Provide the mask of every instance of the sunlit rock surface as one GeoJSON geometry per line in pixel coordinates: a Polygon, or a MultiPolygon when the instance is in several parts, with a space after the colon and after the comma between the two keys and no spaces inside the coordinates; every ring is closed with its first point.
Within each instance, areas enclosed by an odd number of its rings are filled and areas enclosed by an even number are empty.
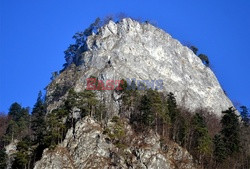
{"type": "MultiPolygon", "coordinates": [[[[174,39],[168,34],[162,30],[147,23],[140,23],[128,18],[116,23],[111,21],[106,25],[100,28],[98,33],[89,36],[86,43],[88,48],[83,54],[78,57],[76,62],[77,68],[72,66],[65,71],[56,79],[52,83],[48,88],[47,98],[51,98],[51,94],[55,89],[55,84],[65,85],[70,84],[77,91],[82,91],[87,85],[86,78],[94,76],[103,81],[112,80],[130,79],[134,78],[137,80],[163,80],[163,92],[171,92],[175,94],[178,104],[192,111],[202,108],[215,113],[216,115],[221,116],[221,111],[233,106],[231,102],[225,94],[212,70],[205,66],[201,61],[191,50],[184,46],[178,41],[174,39]]],[[[112,107],[114,113],[117,112],[117,104],[111,96],[116,96],[116,93],[110,91],[102,92],[104,98],[112,107]]],[[[49,107],[50,110],[57,106],[58,102],[53,102],[49,107]]]]}

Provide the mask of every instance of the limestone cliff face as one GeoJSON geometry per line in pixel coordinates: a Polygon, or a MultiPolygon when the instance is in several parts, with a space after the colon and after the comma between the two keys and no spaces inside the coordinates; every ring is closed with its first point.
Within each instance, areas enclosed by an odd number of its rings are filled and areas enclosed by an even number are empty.
{"type": "MultiPolygon", "coordinates": [[[[45,150],[42,159],[35,164],[35,169],[75,169],[98,168],[102,169],[113,168],[140,168],[168,169],[183,168],[187,169],[196,168],[191,155],[184,149],[172,142],[165,143],[161,142],[159,136],[150,132],[146,135],[137,135],[132,131],[130,126],[125,121],[124,123],[126,144],[122,146],[117,144],[113,144],[110,140],[110,136],[104,132],[101,126],[92,119],[87,117],[77,122],[74,134],[72,129],[69,130],[63,143],[59,145],[53,150],[45,150]]],[[[114,122],[109,122],[108,126],[111,130],[114,126],[114,122]]]]}
{"type": "MultiPolygon", "coordinates": [[[[91,76],[95,76],[100,80],[106,81],[110,79],[117,80],[129,78],[134,78],[137,80],[163,80],[163,92],[171,92],[175,94],[178,104],[192,111],[201,108],[206,109],[220,116],[222,111],[233,105],[224,93],[216,77],[210,68],[206,67],[196,55],[191,50],[184,46],[178,41],[174,39],[168,34],[162,30],[147,23],[140,23],[128,18],[116,23],[111,21],[106,25],[100,28],[97,34],[93,34],[87,38],[86,47],[86,51],[76,59],[77,68],[70,68],[57,78],[48,88],[47,98],[51,98],[52,93],[55,89],[55,84],[65,85],[65,82],[72,83],[70,87],[74,87],[77,92],[85,89],[87,83],[85,79],[91,76]]],[[[117,112],[117,104],[111,96],[119,97],[114,92],[107,91],[102,93],[102,97],[112,105],[113,112],[117,112]]],[[[57,106],[59,102],[51,102],[49,109],[50,110],[57,106]]]]}

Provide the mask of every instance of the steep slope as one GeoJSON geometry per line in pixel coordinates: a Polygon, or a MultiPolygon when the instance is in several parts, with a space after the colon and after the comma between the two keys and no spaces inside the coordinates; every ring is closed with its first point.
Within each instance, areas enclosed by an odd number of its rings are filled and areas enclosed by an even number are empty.
{"type": "MultiPolygon", "coordinates": [[[[73,83],[67,87],[73,87],[77,91],[82,91],[87,85],[86,79],[92,75],[105,82],[108,80],[132,79],[141,80],[163,80],[163,87],[162,91],[174,93],[178,104],[183,106],[191,111],[202,108],[207,109],[221,117],[221,111],[233,106],[231,102],[224,93],[216,77],[210,68],[206,67],[196,55],[189,49],[173,38],[162,30],[147,23],[140,23],[128,18],[116,23],[111,21],[106,25],[100,28],[97,34],[93,34],[87,38],[86,46],[87,50],[78,57],[76,62],[77,68],[72,66],[69,68],[48,86],[47,98],[50,105],[49,112],[60,103],[52,101],[52,95],[57,85],[65,87],[65,83],[73,83]]],[[[112,91],[106,91],[99,94],[111,105],[109,110],[116,114],[118,111],[118,103],[114,101],[111,96],[120,97],[112,91]]]]}

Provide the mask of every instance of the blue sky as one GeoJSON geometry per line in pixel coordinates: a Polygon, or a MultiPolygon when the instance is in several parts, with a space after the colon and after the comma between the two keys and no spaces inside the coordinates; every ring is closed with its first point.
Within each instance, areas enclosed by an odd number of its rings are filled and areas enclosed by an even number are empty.
{"type": "Polygon", "coordinates": [[[193,44],[198,47],[200,52],[209,56],[212,67],[222,86],[228,94],[232,101],[237,102],[250,107],[250,70],[249,72],[250,64],[249,50],[250,40],[250,0],[212,0],[208,1],[188,0],[101,0],[94,1],[86,0],[26,0],[22,1],[6,0],[0,0],[0,110],[7,113],[10,105],[15,101],[20,103],[24,106],[33,106],[36,100],[39,90],[43,90],[50,81],[51,72],[61,69],[64,62],[64,56],[63,52],[69,44],[73,42],[72,37],[75,32],[83,30],[98,17],[103,17],[110,14],[115,14],[123,12],[136,18],[148,19],[157,22],[158,26],[166,31],[183,43],[188,43],[193,44]]]}

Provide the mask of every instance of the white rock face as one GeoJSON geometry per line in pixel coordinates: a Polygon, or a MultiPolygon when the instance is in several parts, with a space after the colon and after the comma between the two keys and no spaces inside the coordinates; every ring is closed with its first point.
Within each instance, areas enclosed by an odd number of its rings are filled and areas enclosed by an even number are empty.
{"type": "MultiPolygon", "coordinates": [[[[144,169],[148,168],[161,169],[167,169],[184,168],[189,169],[196,168],[192,160],[192,156],[184,149],[172,142],[168,144],[164,145],[164,149],[161,148],[159,136],[149,132],[146,136],[142,135],[138,136],[133,133],[130,126],[126,123],[126,139],[130,140],[125,148],[120,148],[112,143],[108,135],[104,134],[101,126],[92,119],[87,117],[77,122],[74,134],[73,133],[73,129],[69,130],[63,143],[55,148],[55,150],[46,150],[43,154],[42,159],[35,164],[35,169],[64,169],[62,168],[75,169],[100,168],[100,169],[115,168],[140,168],[144,169]]],[[[107,124],[111,129],[114,125],[111,121],[107,124]]]]}
{"type": "MultiPolygon", "coordinates": [[[[175,94],[178,104],[192,111],[202,108],[221,116],[221,111],[225,110],[234,105],[225,94],[216,77],[210,68],[206,67],[196,55],[188,48],[184,46],[178,41],[174,39],[168,34],[162,30],[146,23],[141,23],[127,18],[116,24],[112,21],[99,29],[98,33],[88,37],[87,42],[87,49],[77,60],[77,71],[73,71],[71,68],[60,74],[58,78],[53,81],[54,84],[58,84],[63,83],[63,85],[72,83],[76,91],[81,91],[85,89],[87,85],[87,78],[94,76],[103,81],[112,80],[130,79],[134,78],[137,80],[163,80],[163,92],[171,92],[175,94]]],[[[118,109],[118,103],[114,101],[111,96],[112,92],[106,91],[101,93],[97,93],[100,97],[105,99],[114,110],[110,111],[117,115],[118,109]]],[[[55,90],[55,85],[50,85],[47,89],[47,98],[51,98],[51,92],[55,90]]],[[[49,111],[59,106],[61,101],[49,104],[49,111]]]]}
{"type": "Polygon", "coordinates": [[[15,153],[17,152],[16,148],[17,149],[18,140],[14,140],[14,141],[10,143],[10,144],[5,147],[7,156],[8,156],[7,161],[7,168],[5,169],[11,169],[12,163],[14,159],[15,153]]]}
{"type": "Polygon", "coordinates": [[[163,91],[174,93],[177,99],[177,103],[192,111],[201,108],[205,108],[221,117],[221,111],[222,111],[227,109],[233,105],[225,94],[212,70],[205,66],[201,61],[191,50],[184,46],[178,41],[174,39],[164,31],[149,24],[143,23],[145,24],[139,23],[128,18],[123,20],[117,24],[111,21],[99,30],[98,34],[89,36],[87,40],[87,46],[88,50],[84,52],[81,58],[78,58],[79,62],[77,64],[81,66],[81,71],[84,72],[83,76],[77,82],[75,88],[77,90],[83,90],[86,85],[86,80],[91,74],[105,81],[111,79],[117,80],[129,78],[136,78],[136,80],[163,80],[164,86],[163,91]]]}

